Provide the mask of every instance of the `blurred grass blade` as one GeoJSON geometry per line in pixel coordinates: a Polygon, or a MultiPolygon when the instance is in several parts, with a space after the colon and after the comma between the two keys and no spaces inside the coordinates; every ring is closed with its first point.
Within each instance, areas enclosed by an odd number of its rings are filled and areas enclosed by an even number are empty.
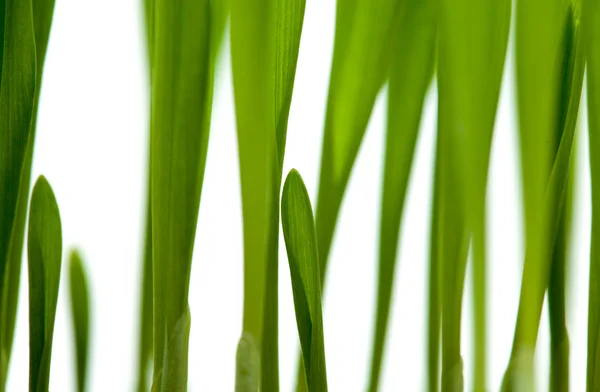
{"type": "Polygon", "coordinates": [[[26,160],[26,152],[30,133],[36,85],[36,50],[31,1],[5,0],[0,5],[4,6],[1,14],[3,33],[3,49],[0,92],[0,217],[0,291],[1,295],[0,308],[0,391],[4,391],[11,349],[16,309],[16,296],[18,292],[13,286],[15,282],[12,278],[20,273],[20,249],[11,252],[13,234],[18,237],[23,235],[15,233],[19,227],[18,203],[22,169],[26,160]],[[18,252],[18,265],[13,265],[12,260],[18,252]]]}
{"type": "Polygon", "coordinates": [[[588,318],[587,363],[587,392],[600,390],[600,287],[598,283],[600,279],[600,114],[598,110],[600,106],[600,2],[596,0],[583,0],[583,11],[582,16],[587,66],[587,89],[589,132],[589,149],[592,197],[592,221],[590,267],[589,301],[588,318]]]}
{"type": "MultiPolygon", "coordinates": [[[[22,164],[18,178],[18,196],[8,251],[5,261],[1,261],[4,255],[0,253],[0,264],[6,263],[4,280],[0,280],[0,285],[2,296],[2,303],[0,307],[0,349],[1,353],[0,366],[0,391],[4,388],[5,375],[8,369],[13,339],[20,282],[23,245],[30,185],[31,168],[36,130],[37,109],[40,95],[43,68],[48,42],[54,6],[54,0],[34,0],[32,4],[34,36],[35,40],[36,71],[35,88],[31,118],[28,123],[30,128],[22,164]]],[[[4,36],[4,13],[6,9],[6,1],[0,1],[0,27],[2,31],[0,37],[4,36]]],[[[20,49],[27,42],[32,45],[32,41],[28,38],[16,45],[20,49]]],[[[28,56],[30,47],[22,53],[28,56]]],[[[10,56],[15,49],[9,49],[10,56]]],[[[14,68],[10,67],[13,71],[21,68],[14,68]]],[[[31,78],[26,82],[31,84],[31,78]]],[[[0,56],[0,63],[2,63],[2,56],[0,56]]],[[[29,37],[30,31],[25,34],[29,37]]],[[[24,70],[23,76],[28,73],[24,70]]],[[[10,43],[14,47],[16,43],[10,43]]],[[[31,17],[27,15],[27,20],[31,17]]],[[[4,130],[4,125],[0,129],[4,130]]],[[[4,42],[3,38],[0,42],[4,42]]]]}
{"type": "Polygon", "coordinates": [[[235,392],[259,392],[259,377],[260,361],[259,352],[255,342],[252,336],[244,333],[240,339],[237,347],[236,364],[236,373],[235,392]]]}
{"type": "MultiPolygon", "coordinates": [[[[443,111],[453,112],[443,121],[453,120],[453,124],[448,125],[452,142],[442,148],[451,148],[457,176],[463,176],[457,183],[464,185],[465,221],[473,241],[473,268],[475,323],[474,378],[473,389],[478,392],[486,389],[486,286],[486,224],[485,209],[487,178],[492,138],[509,34],[511,0],[490,1],[466,0],[453,1],[443,0],[440,4],[439,53],[440,106],[446,106],[443,111]]],[[[460,346],[443,339],[443,356],[453,362],[443,362],[443,373],[449,374],[460,358],[460,351],[446,355],[446,348],[460,350],[460,346]]],[[[443,313],[446,320],[456,318],[456,333],[460,333],[460,305],[457,301],[452,308],[443,310],[459,313],[443,313]]],[[[458,301],[462,298],[463,283],[456,282],[458,291],[450,293],[458,301]]],[[[450,271],[453,264],[445,264],[444,271],[450,271]]],[[[443,259],[450,254],[444,252],[443,259]]]]}
{"type": "Polygon", "coordinates": [[[77,392],[84,392],[86,389],[86,381],[88,357],[90,321],[90,305],[88,281],[84,268],[82,259],[78,251],[74,250],[70,254],[69,271],[70,294],[74,333],[75,337],[77,380],[77,392]]]}
{"type": "Polygon", "coordinates": [[[279,227],[279,196],[288,119],[305,8],[305,0],[270,0],[266,2],[254,0],[233,0],[231,15],[231,40],[233,76],[235,97],[244,225],[244,335],[254,340],[261,351],[260,360],[261,386],[263,390],[275,391],[279,389],[278,370],[278,249],[279,227]]]}
{"type": "Polygon", "coordinates": [[[321,288],[317,241],[312,210],[308,194],[301,177],[297,171],[293,170],[288,175],[284,186],[282,198],[282,223],[290,270],[298,330],[301,344],[307,386],[309,392],[327,392],[327,384],[323,325],[321,303],[321,288]]]}
{"type": "Polygon", "coordinates": [[[40,175],[34,187],[31,200],[28,235],[29,307],[29,323],[30,333],[29,338],[30,354],[29,377],[30,381],[29,388],[30,392],[48,392],[49,383],[53,335],[60,279],[62,252],[62,236],[60,215],[54,194],[48,182],[44,177],[40,175]]]}
{"type": "Polygon", "coordinates": [[[432,1],[410,0],[403,3],[403,9],[399,32],[395,40],[388,91],[388,121],[380,223],[379,264],[377,310],[370,375],[369,390],[373,392],[379,390],[379,381],[387,328],[397,254],[398,240],[405,198],[414,151],[420,124],[423,102],[433,74],[435,49],[435,30],[434,5],[432,1]]]}
{"type": "MultiPolygon", "coordinates": [[[[562,212],[565,207],[571,161],[571,155],[581,92],[584,66],[584,59],[580,36],[580,7],[577,2],[569,6],[562,15],[566,23],[559,24],[563,27],[563,38],[560,52],[564,54],[559,64],[557,81],[561,88],[554,94],[554,110],[542,111],[543,107],[538,107],[537,117],[529,118],[533,113],[521,113],[521,135],[527,129],[522,123],[533,126],[529,131],[548,132],[538,127],[540,123],[551,125],[554,132],[546,135],[546,140],[557,140],[551,151],[546,151],[540,143],[524,145],[526,137],[522,135],[522,150],[542,159],[544,154],[549,154],[551,169],[547,174],[543,190],[539,190],[531,184],[525,186],[525,204],[527,245],[516,330],[510,362],[503,381],[503,390],[524,390],[517,382],[515,375],[523,372],[517,368],[523,364],[532,364],[545,292],[548,287],[552,256],[559,231],[562,212]],[[528,197],[540,205],[529,204],[530,211],[528,216],[528,197]],[[528,195],[527,190],[538,193],[528,195]],[[552,119],[544,118],[544,113],[552,119]]],[[[530,174],[531,165],[537,165],[537,169],[542,169],[540,162],[531,163],[532,156],[523,157],[524,182],[530,174]]],[[[532,93],[526,89],[534,86],[525,84],[530,82],[532,78],[522,81],[519,89],[532,93]]],[[[535,97],[529,95],[529,99],[540,100],[540,92],[536,90],[535,97]]],[[[552,67],[553,62],[547,62],[543,67],[552,67]]],[[[537,73],[549,73],[544,70],[537,73]]],[[[520,90],[519,94],[527,95],[520,90]]]]}
{"type": "Polygon", "coordinates": [[[222,6],[219,1],[155,0],[153,4],[151,78],[152,99],[151,104],[151,205],[154,307],[154,380],[163,377],[159,385],[155,383],[153,387],[165,391],[164,387],[176,385],[185,390],[187,377],[187,344],[189,329],[188,295],[191,265],[208,141],[214,76],[215,42],[212,16],[213,8],[222,6]]]}

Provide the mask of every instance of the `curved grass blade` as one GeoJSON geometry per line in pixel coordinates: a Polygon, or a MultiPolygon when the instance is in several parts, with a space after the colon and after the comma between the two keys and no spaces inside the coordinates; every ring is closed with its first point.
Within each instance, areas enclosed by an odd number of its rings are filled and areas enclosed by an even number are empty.
{"type": "MultiPolygon", "coordinates": [[[[456,170],[463,175],[464,195],[468,208],[464,209],[466,223],[473,240],[473,271],[475,310],[474,391],[486,390],[486,261],[485,228],[486,224],[485,209],[487,178],[492,138],[508,40],[511,4],[509,0],[485,2],[474,0],[444,1],[440,3],[439,65],[440,85],[440,105],[445,105],[457,122],[450,125],[452,138],[456,138],[450,148],[457,149],[451,153],[456,161],[456,170]]],[[[443,357],[452,358],[451,362],[443,362],[443,373],[450,374],[460,356],[460,352],[451,353],[447,356],[445,352],[453,347],[459,350],[460,346],[443,339],[443,357]]],[[[453,327],[459,333],[460,315],[460,307],[443,311],[445,321],[456,323],[453,327]]],[[[457,301],[462,297],[462,282],[456,288],[461,290],[455,293],[457,301]]],[[[446,271],[452,268],[446,265],[446,271]]]]}
{"type": "Polygon", "coordinates": [[[312,209],[307,191],[300,175],[296,170],[292,170],[288,175],[283,189],[281,210],[283,231],[286,245],[291,276],[298,331],[301,344],[307,387],[309,392],[327,392],[326,366],[321,302],[321,288],[318,249],[312,209]]]}
{"type": "MultiPolygon", "coordinates": [[[[548,174],[542,197],[537,202],[541,205],[528,216],[526,203],[526,229],[529,236],[532,231],[536,236],[527,239],[527,246],[518,315],[511,359],[503,381],[503,391],[518,390],[525,390],[517,381],[518,375],[524,373],[527,380],[532,378],[528,370],[519,369],[525,365],[531,369],[545,292],[549,285],[552,255],[554,251],[567,192],[572,149],[583,79],[584,59],[580,36],[580,8],[578,3],[571,4],[563,15],[566,21],[563,25],[564,37],[562,45],[564,56],[558,79],[560,90],[555,96],[555,111],[547,113],[554,116],[554,134],[548,135],[549,138],[560,136],[560,144],[552,152],[552,170],[548,174]],[[532,219],[528,225],[527,219],[532,219]]],[[[524,160],[524,178],[527,171],[525,165],[531,157],[524,160]]],[[[539,143],[536,148],[543,150],[539,143]]],[[[529,191],[535,190],[530,184],[529,191]]],[[[540,117],[539,122],[547,121],[540,117]]],[[[525,193],[527,201],[527,187],[525,193]]]]}
{"type": "Polygon", "coordinates": [[[28,236],[29,306],[30,349],[29,384],[29,392],[47,392],[49,384],[53,334],[60,280],[62,252],[62,236],[60,214],[53,191],[45,178],[40,175],[33,189],[30,210],[28,236]]]}
{"type": "Polygon", "coordinates": [[[600,390],[600,287],[598,283],[600,279],[600,114],[598,110],[600,106],[600,2],[596,0],[583,0],[583,8],[582,17],[587,66],[587,89],[589,132],[589,146],[592,198],[592,221],[590,267],[589,301],[588,316],[587,362],[587,392],[600,390]]]}
{"type": "Polygon", "coordinates": [[[257,1],[235,0],[232,7],[231,28],[232,62],[235,95],[244,224],[244,333],[246,337],[252,337],[261,351],[260,359],[261,389],[275,391],[279,389],[278,370],[278,250],[279,228],[279,197],[288,118],[291,101],[306,0],[283,0],[257,1]]]}
{"type": "Polygon", "coordinates": [[[248,334],[243,334],[238,343],[236,359],[236,375],[235,392],[259,392],[260,355],[258,349],[252,336],[248,334]]]}
{"type": "Polygon", "coordinates": [[[434,6],[432,1],[411,0],[404,2],[400,30],[395,42],[388,89],[388,120],[380,221],[379,266],[377,308],[369,387],[369,391],[376,392],[378,388],[388,322],[400,228],[405,198],[421,116],[424,99],[433,74],[435,47],[435,29],[434,6]]]}
{"type": "MultiPolygon", "coordinates": [[[[3,390],[5,377],[8,367],[13,340],[21,272],[22,254],[30,184],[31,169],[36,129],[37,111],[41,88],[42,77],[54,6],[54,0],[35,0],[32,4],[34,36],[35,40],[36,72],[35,89],[30,124],[30,129],[20,174],[18,188],[18,196],[15,214],[6,261],[6,272],[4,281],[0,283],[2,300],[0,322],[0,349],[2,353],[0,368],[0,390],[3,390]]],[[[0,21],[1,35],[4,36],[4,14],[6,4],[4,0],[0,4],[0,21]]],[[[0,55],[0,64],[3,59],[0,55]]],[[[0,42],[4,42],[3,38],[0,42]]]]}
{"type": "Polygon", "coordinates": [[[222,6],[219,1],[154,0],[153,7],[151,62],[151,88],[152,92],[151,115],[151,205],[154,308],[154,390],[166,391],[174,385],[186,390],[187,372],[187,344],[189,329],[188,295],[191,264],[208,142],[217,40],[213,29],[219,23],[212,19],[214,8],[222,6]]]}
{"type": "Polygon", "coordinates": [[[84,392],[86,389],[86,381],[88,357],[90,320],[90,305],[88,281],[84,268],[82,258],[77,250],[73,250],[70,255],[69,268],[69,275],[71,306],[75,338],[77,379],[77,388],[78,392],[84,392]]]}

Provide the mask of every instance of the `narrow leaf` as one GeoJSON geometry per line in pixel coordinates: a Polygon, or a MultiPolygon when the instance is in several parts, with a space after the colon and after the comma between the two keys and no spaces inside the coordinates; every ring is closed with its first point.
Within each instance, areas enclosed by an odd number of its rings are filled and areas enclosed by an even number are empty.
{"type": "Polygon", "coordinates": [[[70,254],[69,275],[71,307],[75,340],[77,387],[78,392],[84,392],[86,389],[86,383],[88,356],[90,321],[90,305],[88,281],[84,268],[82,259],[78,251],[74,250],[70,254]]]}
{"type": "Polygon", "coordinates": [[[259,392],[259,387],[260,355],[254,339],[250,334],[244,333],[240,339],[237,347],[236,364],[236,373],[235,392],[259,392]]]}
{"type": "Polygon", "coordinates": [[[313,214],[308,194],[301,177],[297,171],[293,170],[289,173],[284,185],[282,199],[282,223],[290,270],[298,330],[301,344],[307,386],[309,392],[327,392],[327,384],[323,326],[321,303],[321,285],[318,250],[313,214]]]}
{"type": "Polygon", "coordinates": [[[30,347],[29,378],[30,382],[29,387],[30,392],[47,392],[49,385],[53,335],[60,279],[62,252],[62,236],[60,215],[54,194],[48,182],[44,177],[40,175],[33,189],[30,211],[28,235],[29,305],[29,343],[30,347]]]}

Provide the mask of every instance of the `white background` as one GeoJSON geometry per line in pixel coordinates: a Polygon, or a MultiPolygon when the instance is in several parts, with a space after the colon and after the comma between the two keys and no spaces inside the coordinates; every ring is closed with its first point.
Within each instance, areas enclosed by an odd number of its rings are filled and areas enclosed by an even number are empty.
{"type": "MultiPolygon", "coordinates": [[[[107,0],[102,2],[57,0],[44,75],[32,178],[44,173],[53,186],[61,209],[65,255],[73,245],[82,249],[91,283],[93,321],[89,381],[90,391],[132,391],[135,382],[148,137],[147,74],[141,8],[136,0],[107,0]]],[[[242,302],[242,227],[236,139],[228,35],[217,76],[210,142],[191,279],[190,302],[192,317],[189,369],[190,391],[233,391],[235,351],[241,328],[242,302]]],[[[378,99],[348,186],[332,250],[325,297],[325,333],[330,391],[360,391],[366,388],[374,311],[380,188],[384,143],[386,103],[385,88],[378,99]]],[[[437,99],[434,85],[427,98],[402,227],[394,299],[382,380],[382,391],[423,391],[426,379],[427,271],[431,188],[437,99]]],[[[498,390],[509,355],[517,310],[523,255],[521,194],[517,149],[512,42],[495,131],[489,180],[489,390],[498,390]]],[[[285,172],[294,167],[301,171],[313,201],[316,196],[324,115],[333,43],[335,0],[307,1],[306,13],[288,132],[285,172]]],[[[578,144],[575,221],[569,282],[569,327],[571,346],[572,391],[583,391],[585,381],[590,199],[585,106],[583,99],[578,144]]],[[[74,392],[74,352],[66,276],[63,272],[55,332],[50,390],[74,392]]],[[[280,253],[280,374],[282,391],[293,390],[298,346],[287,261],[283,244],[280,253]]],[[[27,273],[24,263],[16,337],[7,390],[27,391],[28,371],[27,273]]],[[[468,391],[471,378],[471,285],[467,282],[463,322],[463,353],[468,391]]],[[[546,390],[548,369],[548,329],[545,309],[538,347],[538,388],[546,390]]]]}

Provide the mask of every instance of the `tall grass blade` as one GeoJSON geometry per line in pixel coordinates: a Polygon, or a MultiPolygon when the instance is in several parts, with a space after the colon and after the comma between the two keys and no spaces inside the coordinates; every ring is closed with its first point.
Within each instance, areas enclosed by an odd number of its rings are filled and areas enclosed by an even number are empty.
{"type": "Polygon", "coordinates": [[[252,336],[244,333],[240,339],[238,345],[236,359],[236,373],[235,392],[259,392],[260,353],[252,336]]]}
{"type": "Polygon", "coordinates": [[[587,89],[589,132],[589,146],[592,198],[592,221],[590,267],[587,354],[587,392],[600,390],[600,287],[598,283],[600,279],[600,114],[598,110],[600,106],[600,2],[596,0],[583,0],[583,8],[582,17],[587,67],[587,89]]]}
{"type": "Polygon", "coordinates": [[[433,182],[433,189],[431,215],[429,256],[428,296],[427,357],[427,391],[432,392],[438,392],[440,381],[440,341],[441,319],[440,290],[440,264],[438,259],[439,251],[439,238],[438,233],[440,222],[439,212],[440,206],[439,193],[440,195],[440,170],[438,166],[440,148],[436,148],[435,163],[435,170],[433,182]]]}
{"type": "MultiPolygon", "coordinates": [[[[439,64],[440,86],[440,105],[446,105],[455,123],[449,125],[454,144],[446,147],[458,150],[450,152],[456,160],[455,175],[465,177],[457,181],[464,186],[465,217],[469,232],[473,239],[474,305],[475,312],[474,391],[483,391],[486,387],[486,252],[485,207],[487,178],[492,138],[509,32],[511,3],[507,0],[485,2],[474,0],[463,0],[455,1],[443,0],[440,4],[439,64]]],[[[443,318],[456,318],[456,329],[460,324],[460,313],[452,314],[443,313],[443,318]]],[[[462,298],[462,282],[457,287],[461,292],[454,293],[457,301],[462,298]]],[[[452,355],[456,361],[460,356],[460,352],[452,355]]],[[[443,351],[448,346],[443,339],[443,351]]]]}
{"type": "Polygon", "coordinates": [[[260,349],[261,389],[275,391],[279,389],[278,369],[278,258],[279,216],[279,196],[288,119],[304,14],[305,0],[277,0],[261,1],[233,0],[231,14],[231,34],[232,62],[236,110],[244,224],[244,336],[251,337],[260,349]]]}
{"type": "Polygon", "coordinates": [[[53,335],[60,280],[62,252],[62,240],[61,221],[59,211],[53,191],[45,178],[41,175],[33,188],[30,210],[28,236],[29,305],[29,345],[30,349],[29,368],[29,392],[47,392],[49,385],[53,335]]]}
{"type": "Polygon", "coordinates": [[[313,215],[309,197],[301,177],[297,171],[293,170],[288,175],[284,186],[282,198],[282,223],[290,270],[298,330],[301,344],[307,386],[309,392],[327,392],[327,385],[324,338],[321,303],[321,285],[317,242],[313,215]]]}
{"type": "Polygon", "coordinates": [[[224,6],[219,1],[155,0],[152,6],[151,39],[151,157],[150,170],[154,309],[154,390],[166,391],[174,387],[186,389],[187,373],[187,346],[190,319],[188,301],[191,264],[208,142],[217,40],[213,28],[220,22],[212,19],[214,8],[224,6]]]}
{"type": "Polygon", "coordinates": [[[75,343],[77,384],[77,392],[83,392],[86,390],[87,369],[89,345],[90,323],[90,305],[88,281],[81,256],[77,250],[73,250],[70,255],[69,268],[69,275],[71,307],[75,339],[75,343]]]}
{"type": "Polygon", "coordinates": [[[384,350],[397,254],[399,235],[404,203],[415,146],[419,129],[424,98],[432,78],[435,54],[435,30],[434,5],[432,1],[409,0],[403,3],[399,31],[395,40],[388,87],[388,118],[382,200],[380,220],[378,294],[377,301],[377,311],[373,344],[369,390],[373,392],[378,391],[382,360],[384,350]]]}
{"type": "MultiPolygon", "coordinates": [[[[562,15],[563,36],[559,51],[563,54],[557,72],[550,72],[556,62],[548,62],[540,65],[543,70],[538,70],[525,79],[525,75],[518,75],[520,101],[521,143],[522,153],[531,154],[523,157],[523,179],[539,182],[547,168],[544,184],[525,184],[526,252],[518,315],[511,359],[503,381],[503,390],[525,390],[516,379],[524,372],[527,379],[533,378],[520,368],[525,366],[531,369],[545,292],[549,285],[552,256],[554,252],[567,192],[573,142],[583,79],[584,59],[580,36],[580,5],[576,2],[566,8],[562,15]],[[556,80],[549,78],[543,82],[560,85],[556,92],[548,91],[551,97],[540,97],[540,91],[528,91],[534,87],[547,91],[548,86],[532,85],[531,81],[542,82],[538,79],[541,74],[555,75],[556,80]],[[525,131],[538,132],[538,137],[552,141],[561,138],[555,143],[535,143],[525,131]],[[533,158],[546,159],[546,164],[542,161],[531,162],[533,158]],[[542,101],[548,101],[547,106],[538,106],[542,101]],[[550,132],[540,125],[551,126],[550,132]],[[532,112],[525,112],[525,107],[531,108],[532,112]]],[[[531,53],[520,53],[526,57],[518,61],[517,68],[532,66],[525,61],[537,63],[538,59],[531,59],[531,53]]],[[[540,43],[525,42],[536,47],[540,43]]],[[[550,26],[549,35],[557,26],[550,26]]]]}

